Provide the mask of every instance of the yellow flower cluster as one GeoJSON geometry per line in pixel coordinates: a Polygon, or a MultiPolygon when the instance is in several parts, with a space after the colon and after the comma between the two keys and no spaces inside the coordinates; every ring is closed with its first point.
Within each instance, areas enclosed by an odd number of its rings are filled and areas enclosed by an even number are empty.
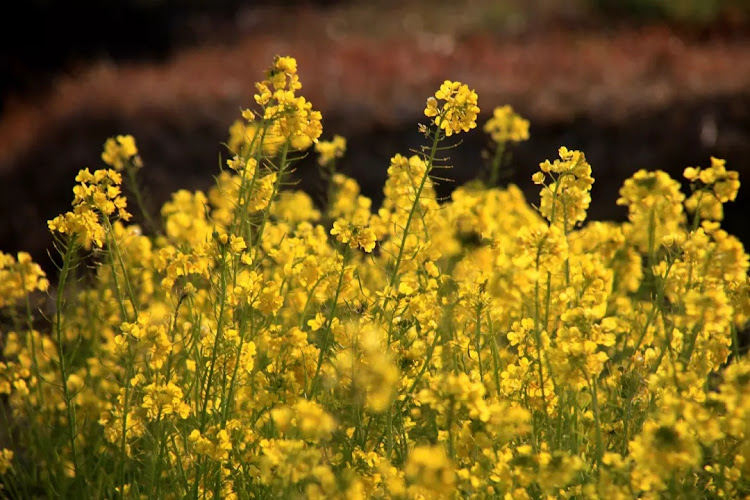
{"type": "Polygon", "coordinates": [[[540,172],[535,173],[532,178],[535,184],[540,184],[544,186],[541,192],[541,199],[540,212],[552,225],[561,225],[566,231],[572,229],[576,224],[585,220],[587,211],[591,200],[590,191],[594,181],[591,168],[582,152],[560,147],[559,152],[560,158],[551,163],[548,159],[540,165],[540,172]],[[545,180],[549,174],[553,181],[546,185],[545,180]]]}
{"type": "Polygon", "coordinates": [[[105,143],[103,152],[101,158],[104,163],[112,167],[119,172],[123,170],[129,165],[140,168],[144,165],[138,153],[134,138],[130,135],[119,135],[115,138],[109,138],[105,143]]]}
{"type": "Polygon", "coordinates": [[[626,227],[626,235],[635,241],[639,250],[646,250],[650,253],[663,238],[679,233],[679,229],[685,224],[684,201],[686,196],[681,192],[679,182],[673,179],[665,172],[659,170],[652,172],[640,170],[626,181],[620,191],[620,197],[617,201],[617,205],[624,205],[628,207],[628,217],[631,224],[626,227]]]}
{"type": "Polygon", "coordinates": [[[74,238],[86,248],[90,248],[92,243],[98,247],[102,247],[106,238],[107,228],[110,224],[110,217],[116,214],[117,218],[126,221],[131,218],[131,214],[126,210],[127,202],[121,191],[122,176],[112,169],[100,169],[92,173],[87,169],[79,171],[75,179],[78,184],[73,188],[74,198],[72,205],[74,210],[63,215],[59,215],[48,223],[49,228],[53,233],[58,232],[74,238]]]}
{"type": "Polygon", "coordinates": [[[725,167],[725,161],[712,157],[710,168],[702,169],[698,167],[687,167],[684,172],[684,177],[693,184],[694,192],[685,203],[686,210],[691,213],[697,213],[701,219],[707,219],[719,221],[723,219],[723,204],[735,200],[740,185],[738,173],[734,171],[727,171],[725,167]]]}
{"type": "Polygon", "coordinates": [[[433,118],[433,123],[445,132],[446,137],[461,131],[467,132],[476,127],[476,119],[480,110],[477,104],[477,94],[466,85],[459,82],[454,82],[446,80],[432,98],[428,98],[426,107],[424,112],[427,117],[433,118]]]}
{"type": "Polygon", "coordinates": [[[376,242],[376,237],[374,232],[371,228],[362,226],[357,224],[349,223],[343,220],[338,220],[333,223],[331,231],[332,235],[336,236],[336,239],[342,243],[347,244],[352,248],[360,248],[369,253],[374,249],[376,242]]]}
{"type": "Polygon", "coordinates": [[[453,498],[455,476],[454,467],[442,446],[416,446],[411,452],[405,467],[405,477],[411,483],[408,490],[408,495],[413,498],[453,498]]]}
{"type": "Polygon", "coordinates": [[[14,305],[31,293],[37,291],[45,292],[49,287],[49,283],[44,272],[38,264],[33,262],[31,256],[26,252],[19,252],[16,259],[11,255],[0,252],[0,308],[14,305]]]}
{"type": "Polygon", "coordinates": [[[14,451],[7,449],[2,449],[0,452],[0,474],[5,474],[11,466],[12,461],[14,456],[14,451]]]}
{"type": "Polygon", "coordinates": [[[315,146],[315,151],[319,154],[318,163],[323,166],[343,156],[346,150],[346,139],[339,135],[335,135],[331,141],[319,141],[315,146]]]}
{"type": "MultiPolygon", "coordinates": [[[[298,77],[296,60],[290,57],[277,57],[267,75],[267,79],[256,84],[255,100],[263,109],[262,119],[268,126],[264,128],[259,124],[259,130],[264,130],[259,140],[262,144],[266,133],[271,144],[280,142],[287,143],[294,149],[302,150],[307,148],[315,142],[322,133],[321,116],[320,112],[312,110],[312,105],[303,96],[298,96],[294,93],[302,87],[298,77]]],[[[253,112],[246,112],[242,114],[247,121],[251,121],[255,118],[253,112]]]]}
{"type": "MultiPolygon", "coordinates": [[[[300,96],[296,60],[280,56],[257,88],[258,111],[244,110],[242,130],[234,130],[227,167],[207,192],[178,191],[161,207],[161,225],[150,234],[128,220],[116,170],[80,171],[72,211],[50,221],[50,229],[76,238],[57,240],[62,260],[54,289],[27,254],[0,255],[0,394],[7,409],[0,417],[13,443],[0,451],[0,497],[59,496],[71,498],[525,498],[744,498],[750,494],[750,360],[741,348],[750,322],[749,258],[740,241],[721,228],[718,208],[736,198],[738,177],[716,158],[707,169],[686,169],[694,193],[687,199],[666,172],[638,172],[623,185],[618,203],[628,207],[627,223],[585,222],[593,182],[592,169],[583,152],[560,148],[558,160],[543,162],[532,178],[542,189],[536,210],[517,187],[495,188],[472,182],[438,201],[432,174],[451,135],[476,126],[476,95],[459,83],[446,82],[428,103],[427,145],[411,156],[395,154],[387,167],[383,204],[374,208],[355,180],[330,169],[327,206],[317,207],[306,193],[281,189],[296,164],[289,152],[310,147],[320,135],[320,115],[300,96]],[[37,315],[29,295],[51,290],[54,298],[37,315]]],[[[104,162],[131,161],[137,154],[130,139],[114,139],[105,146],[104,162]]],[[[486,130],[524,130],[522,122],[502,107],[486,130]]],[[[324,169],[344,152],[343,138],[317,146],[324,169]]]]}
{"type": "Polygon", "coordinates": [[[529,139],[529,121],[517,114],[509,104],[504,106],[496,107],[493,111],[493,115],[485,124],[483,129],[491,138],[494,143],[521,142],[529,139]]]}

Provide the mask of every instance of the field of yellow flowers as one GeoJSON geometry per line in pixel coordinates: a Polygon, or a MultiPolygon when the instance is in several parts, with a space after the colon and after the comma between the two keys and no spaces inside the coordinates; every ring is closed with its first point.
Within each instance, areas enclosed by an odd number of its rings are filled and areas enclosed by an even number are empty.
{"type": "Polygon", "coordinates": [[[179,191],[162,207],[159,221],[143,210],[144,228],[129,223],[131,206],[142,207],[136,176],[143,165],[132,136],[108,139],[101,158],[109,169],[79,171],[71,211],[50,220],[59,272],[54,287],[27,254],[0,254],[0,388],[4,441],[0,449],[0,494],[13,498],[552,498],[735,498],[750,495],[750,363],[737,340],[750,319],[748,257],[738,239],[720,228],[725,203],[736,199],[739,176],[714,157],[708,166],[684,169],[692,191],[683,195],[679,182],[660,171],[639,171],[623,185],[617,203],[628,207],[627,223],[585,222],[594,178],[583,152],[559,148],[559,158],[542,163],[532,179],[540,188],[540,201],[531,205],[516,186],[495,187],[509,145],[528,138],[528,122],[505,105],[482,127],[497,147],[485,179],[455,189],[449,200],[437,200],[434,184],[449,175],[447,160],[459,135],[477,127],[478,95],[460,82],[446,81],[426,103],[423,148],[391,158],[382,206],[375,210],[354,181],[335,170],[347,146],[344,137],[322,142],[321,116],[303,96],[294,58],[278,56],[255,92],[255,102],[230,129],[229,158],[209,193],[179,191]],[[305,192],[286,189],[296,162],[313,148],[328,186],[326,206],[316,207],[305,192]],[[37,299],[47,293],[50,305],[40,308],[37,299]]]}

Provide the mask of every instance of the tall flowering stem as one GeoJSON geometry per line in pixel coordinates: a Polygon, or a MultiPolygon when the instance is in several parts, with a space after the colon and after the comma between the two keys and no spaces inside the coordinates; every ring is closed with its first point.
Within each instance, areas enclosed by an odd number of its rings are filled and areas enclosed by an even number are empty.
{"type": "Polygon", "coordinates": [[[410,226],[419,206],[419,201],[434,164],[438,145],[444,136],[440,129],[432,130],[433,141],[428,155],[426,155],[426,168],[414,195],[414,201],[409,212],[406,222],[404,226],[399,251],[390,273],[389,287],[392,289],[395,285],[397,280],[400,267],[403,258],[410,226]]]}
{"type": "Polygon", "coordinates": [[[528,140],[529,136],[529,122],[514,111],[511,106],[506,105],[494,108],[492,117],[487,121],[483,128],[484,131],[489,134],[495,146],[495,149],[491,163],[488,184],[489,188],[497,186],[500,179],[500,174],[508,144],[528,140]]]}
{"type": "Polygon", "coordinates": [[[461,132],[466,132],[476,127],[476,119],[480,110],[477,104],[477,94],[466,85],[446,80],[433,97],[428,97],[424,115],[431,119],[435,129],[423,129],[433,138],[429,153],[424,155],[426,167],[425,171],[415,192],[413,202],[403,229],[399,251],[390,273],[389,286],[392,290],[397,280],[400,267],[403,258],[410,226],[418,208],[421,195],[434,166],[439,145],[442,139],[461,132]]]}
{"type": "Polygon", "coordinates": [[[307,395],[308,399],[312,400],[317,392],[319,385],[319,380],[320,372],[324,359],[330,348],[330,341],[331,331],[334,321],[340,294],[344,283],[344,278],[347,268],[348,260],[350,253],[349,247],[344,245],[342,251],[341,270],[334,295],[332,301],[331,309],[328,315],[322,337],[322,342],[319,348],[319,353],[314,372],[307,395]]]}
{"type": "Polygon", "coordinates": [[[71,264],[76,251],[76,246],[71,236],[64,244],[65,251],[62,255],[62,263],[58,280],[58,285],[56,293],[55,329],[58,352],[58,360],[62,383],[62,388],[65,406],[67,411],[68,429],[68,437],[71,449],[73,464],[73,475],[77,476],[81,472],[76,443],[77,431],[76,411],[68,385],[68,379],[69,375],[65,350],[64,323],[64,310],[65,306],[64,297],[67,282],[71,269],[71,264]]]}

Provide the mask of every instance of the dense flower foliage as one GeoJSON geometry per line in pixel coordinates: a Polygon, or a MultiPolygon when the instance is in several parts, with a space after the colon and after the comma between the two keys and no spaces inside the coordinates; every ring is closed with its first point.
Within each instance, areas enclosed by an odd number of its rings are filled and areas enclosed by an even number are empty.
{"type": "MultiPolygon", "coordinates": [[[[477,127],[477,95],[464,84],[448,81],[426,102],[425,147],[409,157],[396,153],[390,161],[382,206],[375,209],[352,179],[336,171],[334,163],[345,154],[346,140],[321,141],[321,116],[303,96],[295,59],[280,56],[256,88],[255,102],[230,129],[229,158],[209,192],[177,191],[149,230],[130,223],[120,170],[132,181],[143,164],[132,136],[107,140],[102,160],[115,170],[80,171],[74,191],[73,210],[50,221],[58,252],[59,276],[54,289],[27,254],[0,255],[0,396],[6,413],[0,453],[0,494],[12,497],[123,498],[734,498],[750,495],[750,360],[741,351],[739,338],[750,318],[749,258],[739,240],[720,228],[724,205],[736,198],[738,175],[713,157],[709,167],[684,170],[693,191],[688,198],[665,172],[638,172],[624,184],[617,202],[629,208],[627,223],[585,222],[595,178],[583,152],[560,148],[558,159],[543,162],[532,178],[541,188],[537,210],[515,186],[474,183],[455,189],[449,200],[438,201],[432,179],[452,136],[477,127]],[[327,206],[316,208],[306,193],[281,189],[294,167],[294,154],[314,146],[328,184],[327,206]],[[34,300],[47,292],[54,299],[45,305],[34,300]]],[[[528,137],[528,123],[507,107],[496,110],[485,129],[499,148],[528,137]]]]}

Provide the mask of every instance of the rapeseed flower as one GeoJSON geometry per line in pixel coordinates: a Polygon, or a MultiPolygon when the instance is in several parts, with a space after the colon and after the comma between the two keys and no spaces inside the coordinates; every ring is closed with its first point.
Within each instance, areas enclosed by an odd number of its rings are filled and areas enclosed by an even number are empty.
{"type": "Polygon", "coordinates": [[[525,119],[515,112],[511,106],[505,105],[506,106],[496,107],[493,111],[493,116],[485,124],[483,130],[490,135],[491,139],[496,143],[517,142],[525,141],[529,139],[529,121],[525,119]]]}
{"type": "MultiPolygon", "coordinates": [[[[750,260],[740,240],[721,227],[724,205],[736,198],[739,177],[714,157],[709,167],[685,169],[693,193],[686,200],[679,183],[663,172],[638,172],[621,187],[619,203],[628,207],[628,223],[586,222],[594,178],[584,152],[562,148],[531,177],[542,189],[535,208],[517,186],[477,182],[455,188],[448,199],[439,199],[435,186],[445,138],[476,126],[476,94],[460,83],[446,82],[427,105],[426,145],[410,156],[395,154],[388,165],[382,205],[374,206],[355,180],[335,171],[332,163],[343,153],[344,140],[317,143],[329,184],[324,206],[317,207],[310,195],[287,188],[298,154],[320,137],[320,118],[303,96],[295,59],[279,56],[257,88],[255,104],[232,129],[227,167],[207,192],[180,190],[161,206],[161,224],[130,224],[118,164],[132,177],[137,156],[134,141],[122,135],[107,142],[103,159],[115,169],[79,172],[71,211],[50,221],[61,263],[55,287],[28,254],[0,255],[0,389],[13,445],[0,450],[0,497],[31,490],[45,496],[211,498],[281,497],[298,498],[627,498],[638,497],[741,498],[750,494],[750,363],[740,341],[750,319],[750,260]]],[[[486,128],[496,142],[525,138],[528,125],[509,108],[499,108],[486,128]]]]}
{"type": "Polygon", "coordinates": [[[467,132],[476,127],[476,119],[480,110],[477,104],[477,94],[466,85],[459,82],[454,82],[446,80],[432,98],[428,98],[424,112],[427,117],[432,118],[435,125],[444,131],[446,136],[450,136],[456,133],[467,132]]]}

